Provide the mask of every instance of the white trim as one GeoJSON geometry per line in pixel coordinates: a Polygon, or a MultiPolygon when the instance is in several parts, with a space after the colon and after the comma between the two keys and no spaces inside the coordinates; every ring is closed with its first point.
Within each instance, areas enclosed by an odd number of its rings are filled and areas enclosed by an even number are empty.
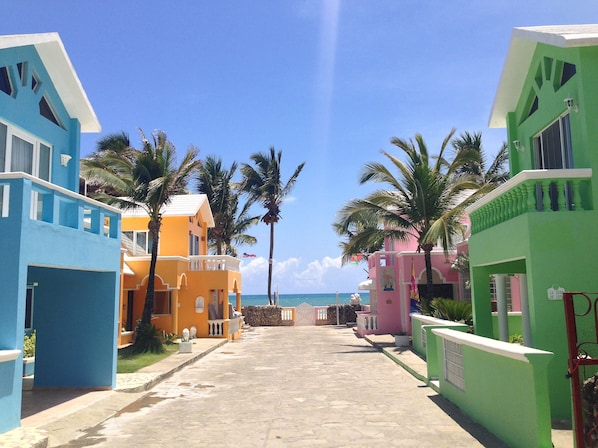
{"type": "Polygon", "coordinates": [[[469,215],[485,205],[496,199],[503,194],[520,184],[532,180],[570,179],[580,178],[578,179],[588,179],[592,177],[592,168],[578,168],[576,169],[556,169],[534,170],[523,170],[512,178],[481,198],[471,205],[466,208],[465,212],[469,215]]]}
{"type": "Polygon", "coordinates": [[[121,210],[115,207],[100,202],[78,194],[78,193],[66,189],[62,187],[43,180],[24,172],[11,172],[7,173],[0,173],[0,185],[3,179],[14,179],[25,178],[50,190],[54,190],[63,195],[79,201],[85,202],[94,207],[105,209],[116,214],[121,215],[121,210]]]}
{"type": "Polygon", "coordinates": [[[0,49],[28,46],[33,45],[44,65],[61,100],[70,116],[79,120],[81,127],[81,132],[101,132],[101,126],[78,77],[58,33],[51,33],[29,34],[0,36],[0,49]]]}
{"type": "Polygon", "coordinates": [[[564,48],[591,46],[598,45],[598,24],[584,25],[547,26],[519,28],[514,28],[512,34],[506,58],[489,118],[489,128],[506,128],[506,118],[508,113],[514,111],[521,94],[523,86],[529,70],[531,61],[538,43],[564,48]]]}
{"type": "Polygon", "coordinates": [[[0,363],[5,362],[16,360],[21,353],[21,350],[0,350],[0,363]]]}
{"type": "Polygon", "coordinates": [[[519,344],[513,344],[458,331],[449,329],[433,329],[432,332],[439,337],[486,352],[510,358],[522,362],[529,363],[528,355],[552,354],[552,352],[545,351],[522,346],[519,344]]]}

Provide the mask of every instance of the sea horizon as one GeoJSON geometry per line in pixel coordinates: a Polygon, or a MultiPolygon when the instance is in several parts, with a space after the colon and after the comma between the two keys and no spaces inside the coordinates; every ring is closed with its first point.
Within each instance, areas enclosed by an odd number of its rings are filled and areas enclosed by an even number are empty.
{"type": "MultiPolygon", "coordinates": [[[[338,305],[349,304],[351,297],[356,292],[340,293],[306,293],[286,294],[279,294],[278,299],[278,305],[285,307],[295,307],[303,303],[307,303],[314,306],[336,305],[337,301],[337,294],[338,294],[338,305]]],[[[268,298],[267,294],[248,294],[242,296],[242,306],[251,306],[268,305],[268,298]]],[[[369,291],[359,291],[358,293],[361,299],[361,303],[369,304],[369,291]]],[[[234,294],[231,297],[231,303],[234,303],[234,294]]]]}

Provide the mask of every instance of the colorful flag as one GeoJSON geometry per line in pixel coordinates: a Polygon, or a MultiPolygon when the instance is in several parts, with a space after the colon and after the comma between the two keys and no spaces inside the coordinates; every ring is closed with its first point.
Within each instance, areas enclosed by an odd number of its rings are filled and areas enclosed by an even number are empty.
{"type": "Polygon", "coordinates": [[[418,289],[416,281],[414,264],[412,259],[411,281],[410,286],[410,298],[419,301],[419,296],[418,289]]]}
{"type": "Polygon", "coordinates": [[[359,262],[366,258],[365,257],[363,254],[358,254],[350,257],[350,263],[355,264],[359,264],[359,262]]]}
{"type": "Polygon", "coordinates": [[[256,255],[254,254],[243,253],[243,258],[256,258],[256,255]]]}

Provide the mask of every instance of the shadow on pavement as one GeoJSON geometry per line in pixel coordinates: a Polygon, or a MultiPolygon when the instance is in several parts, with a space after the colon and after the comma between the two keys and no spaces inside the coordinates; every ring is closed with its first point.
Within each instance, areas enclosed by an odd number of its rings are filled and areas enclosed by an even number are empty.
{"type": "Polygon", "coordinates": [[[485,428],[481,425],[474,422],[469,416],[464,413],[455,405],[440,395],[435,395],[427,397],[433,402],[449,416],[454,421],[462,428],[466,431],[473,437],[479,441],[483,446],[493,448],[508,448],[508,446],[485,428]]]}

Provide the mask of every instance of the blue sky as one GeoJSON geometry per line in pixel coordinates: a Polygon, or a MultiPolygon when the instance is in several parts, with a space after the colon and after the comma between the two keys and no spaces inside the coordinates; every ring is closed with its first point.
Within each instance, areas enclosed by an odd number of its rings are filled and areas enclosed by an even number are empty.
{"type": "MultiPolygon", "coordinates": [[[[201,148],[200,157],[219,155],[226,164],[248,162],[250,154],[273,147],[283,150],[283,169],[287,177],[300,162],[307,163],[275,229],[274,284],[281,293],[352,292],[366,276],[363,265],[340,267],[339,239],[331,229],[336,213],[348,200],[366,195],[371,188],[357,185],[360,169],[367,161],[382,160],[380,149],[394,151],[388,141],[394,136],[408,138],[420,132],[431,149],[437,148],[450,129],[482,132],[486,151],[492,156],[506,137],[506,130],[491,130],[486,126],[513,27],[564,24],[591,23],[598,15],[596,0],[556,1],[539,0],[465,1],[384,0],[378,1],[344,0],[313,1],[267,0],[208,1],[120,0],[4,0],[0,34],[58,32],[102,125],[102,133],[82,136],[82,155],[91,153],[99,136],[126,130],[135,144],[139,143],[138,127],[149,133],[162,128],[182,153],[190,144],[201,148]]],[[[260,243],[240,250],[258,255],[256,259],[243,259],[244,294],[266,293],[268,230],[262,223],[251,231],[260,243]]]]}

